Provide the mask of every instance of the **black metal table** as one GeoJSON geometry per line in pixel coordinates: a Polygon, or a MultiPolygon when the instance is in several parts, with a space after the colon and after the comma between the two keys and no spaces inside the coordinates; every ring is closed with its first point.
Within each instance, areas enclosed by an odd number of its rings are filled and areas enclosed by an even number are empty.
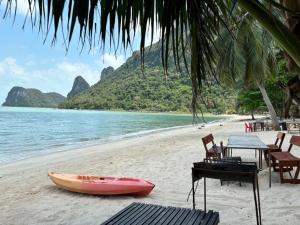
{"type": "Polygon", "coordinates": [[[190,209],[173,207],[169,206],[168,207],[157,205],[148,204],[140,203],[133,203],[128,206],[113,216],[100,225],[159,225],[163,224],[174,225],[217,225],[219,222],[219,213],[211,211],[205,212],[201,210],[190,209]]]}
{"type": "Polygon", "coordinates": [[[227,148],[231,150],[231,154],[232,153],[232,149],[243,149],[258,150],[259,152],[259,161],[258,165],[259,169],[262,169],[262,152],[268,150],[268,147],[255,135],[230,135],[228,141],[227,148]]]}

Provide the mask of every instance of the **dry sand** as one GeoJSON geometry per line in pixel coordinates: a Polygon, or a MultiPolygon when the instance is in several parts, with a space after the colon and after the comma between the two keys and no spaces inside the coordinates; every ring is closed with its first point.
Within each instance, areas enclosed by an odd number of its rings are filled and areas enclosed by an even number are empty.
{"type": "MultiPolygon", "coordinates": [[[[232,121],[225,122],[223,126],[217,124],[200,129],[196,127],[182,128],[150,134],[87,148],[57,153],[21,161],[6,165],[0,167],[0,225],[39,224],[43,225],[54,224],[99,224],[132,202],[142,202],[192,208],[191,198],[187,203],[187,196],[191,187],[191,169],[193,161],[201,161],[204,157],[204,149],[201,141],[201,137],[212,132],[218,142],[222,140],[226,141],[230,134],[243,133],[243,122],[232,121]],[[142,178],[153,182],[156,186],[152,193],[147,197],[143,198],[129,197],[101,197],[72,193],[58,189],[46,176],[49,171],[63,172],[68,173],[110,176],[121,176],[142,178]]],[[[280,184],[278,173],[272,173],[272,188],[268,188],[268,170],[264,162],[263,169],[259,174],[259,179],[262,213],[262,220],[264,225],[300,225],[300,185],[280,184]]],[[[221,187],[219,180],[208,179],[207,207],[220,213],[220,224],[256,224],[252,188],[250,184],[243,183],[241,188],[236,182],[226,183],[221,187]]],[[[269,131],[255,133],[266,143],[273,143],[277,132],[269,131]]],[[[235,150],[233,155],[241,155],[244,161],[255,160],[253,150],[235,150]]],[[[197,208],[203,209],[203,184],[200,180],[196,200],[197,208]]],[[[287,135],[283,148],[287,148],[290,135],[287,135]]],[[[300,157],[300,150],[296,148],[292,151],[300,157]]]]}

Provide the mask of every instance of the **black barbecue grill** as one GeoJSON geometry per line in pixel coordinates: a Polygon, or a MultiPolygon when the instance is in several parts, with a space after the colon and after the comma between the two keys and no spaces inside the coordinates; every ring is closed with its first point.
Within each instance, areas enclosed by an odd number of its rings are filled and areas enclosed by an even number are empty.
{"type": "Polygon", "coordinates": [[[253,185],[253,190],[255,205],[257,225],[261,225],[261,216],[260,201],[258,180],[257,175],[259,171],[255,162],[241,162],[226,160],[205,160],[202,162],[195,162],[192,171],[192,183],[193,205],[193,209],[195,209],[195,187],[194,183],[199,180],[203,178],[204,180],[204,209],[206,213],[206,178],[235,181],[240,181],[250,183],[253,185]]]}

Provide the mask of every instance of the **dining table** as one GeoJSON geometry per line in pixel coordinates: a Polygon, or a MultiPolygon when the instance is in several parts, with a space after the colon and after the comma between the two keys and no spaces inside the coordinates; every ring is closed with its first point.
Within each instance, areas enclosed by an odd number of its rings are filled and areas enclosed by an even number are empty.
{"type": "Polygon", "coordinates": [[[241,135],[230,135],[228,139],[228,142],[227,147],[232,157],[232,150],[235,149],[235,151],[239,151],[250,150],[258,151],[259,153],[258,167],[261,171],[262,169],[262,155],[264,151],[268,151],[268,148],[266,144],[262,141],[260,139],[257,135],[251,134],[245,134],[241,135]]]}

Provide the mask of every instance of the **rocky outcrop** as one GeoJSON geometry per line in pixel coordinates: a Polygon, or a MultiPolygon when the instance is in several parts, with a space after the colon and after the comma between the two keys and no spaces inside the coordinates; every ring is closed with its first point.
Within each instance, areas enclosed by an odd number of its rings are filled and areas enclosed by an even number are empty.
{"type": "Polygon", "coordinates": [[[103,69],[101,73],[101,81],[104,81],[108,77],[115,71],[113,67],[109,66],[109,67],[103,69]]]}
{"type": "Polygon", "coordinates": [[[72,90],[68,93],[67,98],[71,98],[78,95],[84,91],[90,88],[90,85],[86,82],[84,78],[80,76],[77,76],[74,81],[73,85],[72,90]]]}
{"type": "Polygon", "coordinates": [[[54,92],[48,93],[42,93],[40,90],[36,89],[26,89],[22,87],[13,87],[9,92],[6,99],[2,106],[28,107],[44,107],[55,108],[66,99],[65,97],[59,94],[54,92]]]}

